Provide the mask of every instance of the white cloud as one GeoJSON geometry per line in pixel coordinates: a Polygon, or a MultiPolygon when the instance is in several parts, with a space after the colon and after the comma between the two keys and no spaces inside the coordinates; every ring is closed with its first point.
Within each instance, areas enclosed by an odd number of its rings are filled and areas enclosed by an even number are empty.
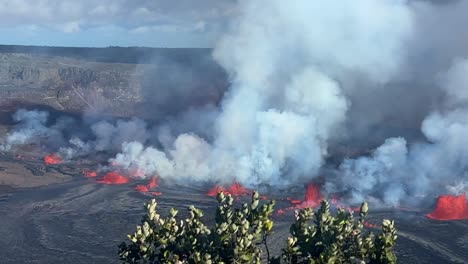
{"type": "Polygon", "coordinates": [[[79,22],[74,21],[74,22],[65,23],[59,27],[63,32],[68,33],[73,33],[80,32],[81,30],[79,22]]]}
{"type": "Polygon", "coordinates": [[[185,0],[176,2],[167,0],[154,1],[148,0],[139,1],[129,0],[103,0],[99,1],[85,0],[80,1],[68,0],[17,0],[13,1],[5,0],[0,0],[0,27],[11,26],[21,26],[27,24],[33,24],[44,27],[49,27],[53,28],[59,25],[65,25],[64,29],[75,31],[80,29],[77,25],[76,21],[80,21],[79,25],[83,28],[92,27],[96,25],[112,25],[125,28],[152,27],[160,25],[162,30],[171,31],[175,29],[167,26],[169,24],[178,25],[183,24],[188,25],[192,25],[197,23],[202,20],[210,19],[213,22],[226,19],[221,10],[228,9],[232,9],[234,5],[233,1],[223,0],[209,0],[189,1],[185,0]]]}
{"type": "Polygon", "coordinates": [[[135,28],[130,31],[132,33],[139,34],[143,34],[148,32],[152,29],[150,27],[146,26],[142,26],[135,28]]]}
{"type": "Polygon", "coordinates": [[[188,25],[164,24],[152,26],[141,26],[131,29],[130,32],[134,34],[144,34],[161,32],[164,33],[182,33],[201,32],[205,30],[206,28],[206,23],[203,21],[198,21],[197,23],[188,25]]]}

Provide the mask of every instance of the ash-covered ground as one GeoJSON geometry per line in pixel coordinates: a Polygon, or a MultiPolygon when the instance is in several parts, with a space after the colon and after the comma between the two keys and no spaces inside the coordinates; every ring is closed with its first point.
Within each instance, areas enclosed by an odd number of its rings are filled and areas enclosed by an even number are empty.
{"type": "MultiPolygon", "coordinates": [[[[20,148],[14,153],[0,155],[0,177],[3,181],[0,190],[0,253],[3,263],[118,263],[117,247],[136,226],[144,213],[143,204],[153,196],[136,191],[134,187],[147,181],[132,179],[129,183],[121,185],[106,185],[97,183],[95,178],[86,178],[81,172],[86,169],[95,168],[104,156],[95,155],[78,159],[67,163],[45,166],[43,162],[40,150],[33,146],[20,148]]],[[[369,224],[379,224],[383,218],[395,219],[399,234],[396,252],[400,263],[468,263],[468,221],[435,221],[426,218],[425,214],[431,210],[432,202],[428,202],[426,208],[388,209],[371,209],[368,220],[369,224]]],[[[162,193],[156,197],[161,212],[167,212],[170,207],[179,208],[183,216],[186,207],[193,204],[207,212],[205,216],[206,223],[212,223],[216,202],[215,198],[207,196],[206,192],[212,186],[202,185],[171,185],[160,182],[154,191],[162,193]]],[[[277,201],[276,209],[284,209],[284,214],[274,213],[275,231],[269,242],[272,251],[277,253],[284,244],[294,212],[286,209],[292,205],[287,198],[302,199],[305,191],[301,186],[295,186],[283,191],[263,190],[262,195],[277,201]]],[[[250,197],[246,196],[238,199],[238,203],[250,197]]],[[[369,227],[375,232],[378,228],[369,227]]]]}

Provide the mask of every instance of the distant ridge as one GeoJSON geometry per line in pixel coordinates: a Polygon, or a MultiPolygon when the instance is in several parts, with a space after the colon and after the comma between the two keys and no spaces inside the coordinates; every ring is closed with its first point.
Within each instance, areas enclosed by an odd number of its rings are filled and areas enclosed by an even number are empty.
{"type": "Polygon", "coordinates": [[[167,59],[174,62],[180,62],[185,64],[202,60],[210,56],[212,49],[208,48],[159,48],[137,47],[115,47],[115,46],[100,48],[76,47],[61,47],[39,46],[11,45],[0,45],[0,53],[17,53],[35,55],[53,56],[60,57],[68,57],[90,61],[113,63],[150,63],[159,58],[167,59]]]}

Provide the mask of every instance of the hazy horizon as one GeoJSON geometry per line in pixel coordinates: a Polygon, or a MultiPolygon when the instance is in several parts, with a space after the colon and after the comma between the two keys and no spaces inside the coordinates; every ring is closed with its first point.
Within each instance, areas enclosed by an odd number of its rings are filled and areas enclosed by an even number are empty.
{"type": "Polygon", "coordinates": [[[125,47],[140,46],[144,47],[193,48],[205,48],[212,47],[221,33],[225,29],[227,21],[236,11],[236,1],[226,0],[172,1],[165,0],[155,1],[142,0],[138,1],[125,0],[121,1],[106,0],[96,1],[82,0],[84,1],[28,0],[10,1],[0,0],[0,43],[7,45],[23,45],[69,47],[96,47],[119,46],[125,47]]]}

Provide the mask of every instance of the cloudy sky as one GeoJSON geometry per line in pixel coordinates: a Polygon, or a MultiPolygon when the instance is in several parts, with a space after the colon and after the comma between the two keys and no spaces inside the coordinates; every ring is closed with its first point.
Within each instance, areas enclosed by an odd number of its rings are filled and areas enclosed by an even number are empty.
{"type": "Polygon", "coordinates": [[[235,13],[235,0],[0,0],[0,44],[44,45],[55,46],[144,46],[167,47],[208,47],[212,46],[216,38],[225,26],[228,18],[235,13]]]}

